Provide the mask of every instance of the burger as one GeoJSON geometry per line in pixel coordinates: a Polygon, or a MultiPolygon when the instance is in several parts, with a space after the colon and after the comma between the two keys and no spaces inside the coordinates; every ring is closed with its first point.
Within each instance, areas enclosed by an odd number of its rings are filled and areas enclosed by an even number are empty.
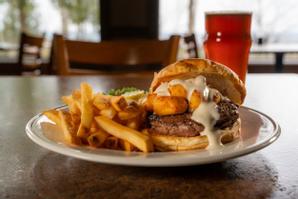
{"type": "Polygon", "coordinates": [[[148,118],[149,128],[148,132],[151,137],[156,149],[160,151],[178,151],[219,147],[236,139],[240,136],[241,124],[240,126],[239,107],[243,102],[246,94],[246,90],[243,83],[235,73],[227,67],[221,64],[205,59],[185,59],[177,62],[165,67],[159,72],[154,75],[146,101],[145,107],[151,113],[148,118]]]}

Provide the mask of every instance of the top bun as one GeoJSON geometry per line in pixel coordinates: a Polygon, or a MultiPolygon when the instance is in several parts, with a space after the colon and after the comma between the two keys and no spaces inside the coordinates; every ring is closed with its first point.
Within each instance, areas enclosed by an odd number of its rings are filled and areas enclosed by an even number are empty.
{"type": "Polygon", "coordinates": [[[216,89],[224,96],[228,98],[238,105],[242,104],[246,95],[246,91],[245,87],[243,83],[236,74],[232,70],[225,66],[219,63],[206,59],[185,59],[172,64],[165,67],[159,72],[154,74],[154,77],[150,87],[150,92],[154,92],[154,91],[162,82],[166,82],[170,81],[174,79],[186,79],[193,78],[200,75],[206,77],[207,83],[210,87],[216,89]]]}

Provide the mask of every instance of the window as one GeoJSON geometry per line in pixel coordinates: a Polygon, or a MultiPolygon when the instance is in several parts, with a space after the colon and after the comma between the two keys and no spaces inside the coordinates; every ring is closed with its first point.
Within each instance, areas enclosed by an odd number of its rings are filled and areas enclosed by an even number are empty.
{"type": "MultiPolygon", "coordinates": [[[[298,16],[297,12],[298,8],[298,4],[296,0],[243,0],[239,1],[231,0],[193,0],[194,10],[194,31],[197,35],[200,41],[203,39],[204,33],[204,12],[208,11],[229,10],[251,11],[253,13],[252,24],[252,36],[255,43],[260,36],[266,43],[287,43],[298,42],[298,21],[296,20],[298,16]]],[[[190,0],[185,1],[177,0],[160,0],[160,37],[167,37],[171,34],[175,33],[182,34],[188,32],[189,14],[189,4],[190,0]]]]}
{"type": "MultiPolygon", "coordinates": [[[[47,38],[45,46],[49,48],[53,33],[59,33],[69,38],[73,39],[95,41],[99,40],[99,0],[41,0],[0,0],[0,13],[4,13],[0,15],[0,47],[3,49],[14,49],[18,47],[20,32],[24,31],[30,34],[37,35],[45,34],[46,38],[47,38]]],[[[6,51],[4,56],[11,55],[15,57],[16,52],[13,53],[6,51]]],[[[44,53],[49,55],[49,49],[44,53]]]]}

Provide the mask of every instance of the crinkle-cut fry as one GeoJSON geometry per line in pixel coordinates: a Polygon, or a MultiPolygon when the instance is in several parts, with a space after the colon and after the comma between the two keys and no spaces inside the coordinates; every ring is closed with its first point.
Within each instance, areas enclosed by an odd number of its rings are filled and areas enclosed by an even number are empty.
{"type": "Polygon", "coordinates": [[[128,104],[126,100],[123,96],[113,96],[111,99],[111,104],[115,110],[119,112],[120,111],[124,110],[128,104]]]}
{"type": "Polygon", "coordinates": [[[153,151],[153,145],[151,140],[149,136],[142,134],[142,133],[128,127],[122,125],[106,117],[102,116],[96,116],[95,119],[97,123],[103,130],[116,137],[125,140],[129,142],[139,149],[144,152],[148,152],[153,151]]]}
{"type": "Polygon", "coordinates": [[[61,126],[61,122],[58,111],[56,110],[49,110],[44,112],[43,111],[43,115],[45,115],[49,119],[56,124],[56,125],[61,126]]]}
{"type": "Polygon", "coordinates": [[[70,113],[62,111],[58,111],[58,114],[61,122],[61,126],[63,133],[65,141],[70,144],[80,144],[80,140],[77,136],[76,138],[76,134],[75,130],[71,124],[71,118],[70,113]]]}
{"type": "Polygon", "coordinates": [[[109,134],[100,129],[98,129],[95,133],[91,134],[87,139],[88,142],[90,146],[100,148],[98,147],[102,147],[102,146],[107,138],[108,138],[109,134]]]}
{"type": "Polygon", "coordinates": [[[110,101],[111,97],[106,95],[104,95],[101,93],[97,93],[94,97],[93,105],[98,109],[101,110],[109,108],[111,106],[110,101]]]}

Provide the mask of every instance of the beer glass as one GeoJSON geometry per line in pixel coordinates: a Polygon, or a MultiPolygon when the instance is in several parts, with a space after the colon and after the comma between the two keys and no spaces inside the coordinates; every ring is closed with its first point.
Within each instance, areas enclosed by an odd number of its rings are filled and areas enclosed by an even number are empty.
{"type": "Polygon", "coordinates": [[[223,64],[227,66],[237,73],[241,80],[245,83],[249,53],[252,41],[251,40],[250,30],[251,26],[251,13],[247,12],[205,12],[205,19],[206,37],[204,43],[204,47],[206,58],[223,64]]]}

